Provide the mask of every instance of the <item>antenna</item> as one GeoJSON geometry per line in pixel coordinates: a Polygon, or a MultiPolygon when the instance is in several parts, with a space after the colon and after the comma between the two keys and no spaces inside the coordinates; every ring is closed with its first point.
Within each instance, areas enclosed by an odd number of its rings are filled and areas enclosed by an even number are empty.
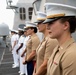
{"type": "Polygon", "coordinates": [[[41,3],[41,0],[35,0],[32,4],[33,6],[35,15],[37,14],[35,13],[39,10],[40,6],[39,4],[41,3]]]}
{"type": "Polygon", "coordinates": [[[7,5],[6,9],[11,9],[16,13],[18,13],[18,7],[13,5],[12,4],[13,1],[11,0],[6,0],[7,5]]]}

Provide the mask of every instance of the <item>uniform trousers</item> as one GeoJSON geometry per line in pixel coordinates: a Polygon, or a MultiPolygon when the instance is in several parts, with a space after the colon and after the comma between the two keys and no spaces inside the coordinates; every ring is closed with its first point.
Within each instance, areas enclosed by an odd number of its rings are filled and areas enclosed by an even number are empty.
{"type": "Polygon", "coordinates": [[[20,71],[22,74],[26,74],[27,75],[27,64],[24,65],[23,62],[23,60],[26,55],[26,53],[24,57],[21,57],[21,55],[23,51],[21,48],[19,52],[20,60],[20,71]]]}
{"type": "Polygon", "coordinates": [[[12,53],[13,55],[14,64],[17,65],[19,65],[18,56],[18,54],[16,52],[15,48],[14,48],[12,53]]]}
{"type": "Polygon", "coordinates": [[[20,57],[20,71],[22,74],[26,74],[27,75],[27,64],[24,65],[22,62],[23,61],[23,57],[20,57]]]}
{"type": "Polygon", "coordinates": [[[34,68],[33,61],[29,61],[28,63],[27,61],[27,69],[28,75],[32,75],[33,73],[34,68]]]}

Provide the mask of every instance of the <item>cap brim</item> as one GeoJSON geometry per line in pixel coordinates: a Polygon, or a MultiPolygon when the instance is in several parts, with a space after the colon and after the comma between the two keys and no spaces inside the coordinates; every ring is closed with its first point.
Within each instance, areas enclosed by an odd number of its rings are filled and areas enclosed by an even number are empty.
{"type": "Polygon", "coordinates": [[[18,31],[23,31],[23,29],[19,28],[18,27],[18,31]]]}
{"type": "Polygon", "coordinates": [[[12,31],[10,32],[14,32],[16,31],[12,31]]]}
{"type": "Polygon", "coordinates": [[[44,21],[42,20],[41,22],[40,20],[33,23],[40,23],[44,21]]]}
{"type": "Polygon", "coordinates": [[[56,20],[58,19],[56,18],[57,19],[54,18],[52,19],[47,19],[42,23],[44,24],[55,21],[56,20]]]}
{"type": "Polygon", "coordinates": [[[48,23],[53,22],[61,18],[72,17],[76,17],[74,16],[62,16],[62,17],[50,18],[45,20],[43,23],[44,24],[48,23]]]}

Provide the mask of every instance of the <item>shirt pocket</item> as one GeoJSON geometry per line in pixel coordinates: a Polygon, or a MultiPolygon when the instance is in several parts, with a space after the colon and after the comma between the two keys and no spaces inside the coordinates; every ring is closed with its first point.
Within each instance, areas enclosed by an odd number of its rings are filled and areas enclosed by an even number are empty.
{"type": "Polygon", "coordinates": [[[72,66],[73,65],[73,61],[68,64],[67,65],[67,61],[65,65],[64,63],[63,67],[62,65],[63,69],[66,69],[72,66]]]}
{"type": "Polygon", "coordinates": [[[52,69],[51,67],[51,72],[49,72],[53,75],[60,75],[60,68],[59,63],[54,61],[53,64],[52,69]]]}

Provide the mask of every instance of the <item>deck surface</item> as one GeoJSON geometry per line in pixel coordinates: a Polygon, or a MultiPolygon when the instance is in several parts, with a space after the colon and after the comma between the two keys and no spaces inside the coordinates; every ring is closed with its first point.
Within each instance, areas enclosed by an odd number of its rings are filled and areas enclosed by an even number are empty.
{"type": "Polygon", "coordinates": [[[13,61],[12,54],[9,48],[0,48],[0,75],[19,75],[18,70],[19,72],[19,68],[12,68],[13,61]]]}

